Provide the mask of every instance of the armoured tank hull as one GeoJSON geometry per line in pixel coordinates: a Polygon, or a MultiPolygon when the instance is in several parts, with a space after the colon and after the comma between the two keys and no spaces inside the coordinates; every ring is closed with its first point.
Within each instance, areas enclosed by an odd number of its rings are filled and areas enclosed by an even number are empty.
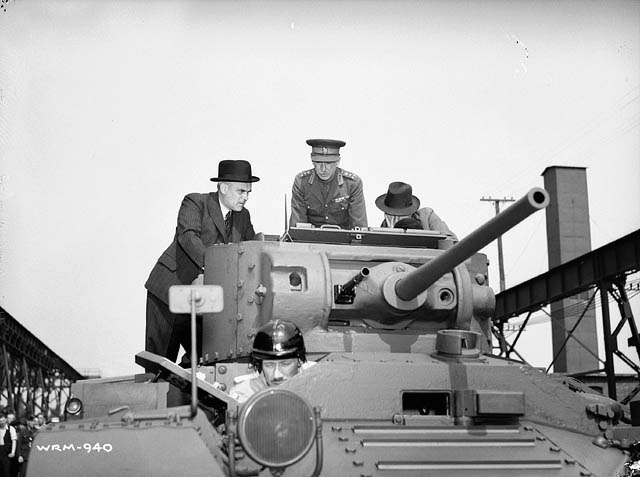
{"type": "Polygon", "coordinates": [[[536,188],[492,221],[458,243],[436,233],[371,229],[347,231],[292,228],[284,240],[221,245],[206,250],[204,285],[222,287],[224,310],[203,317],[203,363],[197,369],[197,376],[161,357],[142,351],[135,361],[151,372],[130,377],[81,381],[73,385],[74,402],[64,422],[49,425],[35,436],[27,476],[133,475],[284,476],[611,476],[625,475],[629,444],[638,440],[638,429],[630,426],[627,408],[574,382],[549,376],[520,362],[491,355],[491,317],[495,301],[487,280],[487,259],[476,251],[548,202],[546,192],[536,188]],[[309,360],[316,364],[280,385],[262,390],[242,405],[226,393],[235,382],[253,371],[248,366],[252,340],[258,328],[274,317],[295,322],[303,332],[309,360]]]}

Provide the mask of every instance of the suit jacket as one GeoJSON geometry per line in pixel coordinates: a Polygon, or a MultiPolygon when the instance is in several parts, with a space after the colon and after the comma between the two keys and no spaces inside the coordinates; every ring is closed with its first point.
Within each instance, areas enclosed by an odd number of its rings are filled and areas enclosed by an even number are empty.
{"type": "Polygon", "coordinates": [[[296,176],[292,189],[290,226],[295,227],[298,222],[310,223],[318,227],[325,224],[339,225],[342,229],[352,229],[357,226],[366,228],[367,220],[362,181],[358,176],[338,167],[334,176],[328,182],[327,192],[323,193],[323,181],[318,178],[314,169],[304,171],[296,176]]]}
{"type": "MultiPolygon", "coordinates": [[[[432,208],[424,207],[413,213],[410,217],[417,219],[421,223],[424,230],[438,231],[443,234],[457,241],[457,235],[451,231],[447,225],[435,212],[432,208]]],[[[388,227],[386,220],[385,218],[380,227],[388,227]]]]}
{"type": "Polygon", "coordinates": [[[171,285],[190,284],[203,271],[205,251],[207,247],[220,243],[238,242],[255,239],[255,233],[251,221],[249,211],[245,208],[239,212],[232,211],[232,226],[231,237],[226,236],[225,222],[220,206],[217,191],[206,194],[192,193],[184,197],[178,215],[176,231],[173,241],[160,257],[151,272],[145,286],[147,290],[168,305],[168,290],[171,285]]]}

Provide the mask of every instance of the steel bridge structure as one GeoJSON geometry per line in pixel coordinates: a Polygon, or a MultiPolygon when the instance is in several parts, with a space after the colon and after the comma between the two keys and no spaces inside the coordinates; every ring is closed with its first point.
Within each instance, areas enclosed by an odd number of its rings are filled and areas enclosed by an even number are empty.
{"type": "MultiPolygon", "coordinates": [[[[585,297],[582,310],[573,328],[567,331],[566,338],[547,369],[547,373],[570,338],[577,339],[573,334],[585,313],[590,307],[594,307],[597,295],[600,295],[605,354],[605,359],[600,361],[604,366],[600,369],[592,370],[571,376],[578,378],[591,374],[605,372],[609,396],[617,401],[616,380],[614,357],[618,358],[628,365],[640,379],[640,367],[618,347],[624,328],[628,333],[628,346],[633,349],[640,360],[640,348],[638,330],[631,308],[626,288],[627,277],[631,274],[640,271],[640,229],[617,240],[567,262],[516,286],[510,288],[496,295],[496,307],[493,319],[493,330],[500,348],[500,354],[510,358],[513,353],[523,360],[515,347],[532,314],[552,302],[580,294],[585,297]],[[509,319],[527,314],[511,345],[507,342],[504,332],[509,319]],[[619,312],[619,322],[612,328],[612,317],[609,305],[610,297],[616,302],[619,312]]],[[[626,396],[620,402],[627,404],[640,390],[640,383],[626,396]]],[[[597,357],[597,350],[589,351],[597,357]]]]}
{"type": "Polygon", "coordinates": [[[0,306],[0,342],[1,346],[0,367],[0,406],[19,415],[43,413],[47,418],[61,415],[65,404],[70,395],[71,384],[77,380],[84,379],[82,375],[50,349],[16,320],[0,306]]]}

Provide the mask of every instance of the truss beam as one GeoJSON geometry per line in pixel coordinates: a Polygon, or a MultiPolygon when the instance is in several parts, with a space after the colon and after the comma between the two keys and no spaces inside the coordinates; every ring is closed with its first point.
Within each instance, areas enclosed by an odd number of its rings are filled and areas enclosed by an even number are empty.
{"type": "Polygon", "coordinates": [[[60,415],[66,401],[70,396],[70,387],[73,382],[84,377],[13,318],[10,314],[0,307],[0,407],[5,407],[18,414],[42,412],[45,416],[60,415]]]}
{"type": "Polygon", "coordinates": [[[507,322],[509,318],[530,312],[536,311],[552,302],[576,295],[604,282],[612,282],[620,277],[640,270],[640,229],[613,242],[574,259],[518,285],[510,288],[496,295],[496,305],[493,322],[507,322]]]}

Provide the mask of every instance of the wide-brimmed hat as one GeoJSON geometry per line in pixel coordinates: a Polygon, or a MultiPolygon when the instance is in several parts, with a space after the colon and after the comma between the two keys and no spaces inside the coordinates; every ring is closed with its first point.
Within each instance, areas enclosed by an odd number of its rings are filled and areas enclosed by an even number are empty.
{"type": "Polygon", "coordinates": [[[400,216],[401,215],[410,215],[418,210],[420,203],[419,199],[412,195],[412,189],[411,185],[401,182],[393,182],[389,184],[387,193],[378,197],[375,202],[377,207],[384,212],[390,215],[400,216]]]}
{"type": "Polygon", "coordinates": [[[218,171],[218,177],[211,178],[210,180],[218,182],[221,181],[236,182],[247,183],[256,182],[260,180],[258,177],[252,176],[251,166],[249,162],[244,160],[223,160],[219,162],[218,171]]]}

